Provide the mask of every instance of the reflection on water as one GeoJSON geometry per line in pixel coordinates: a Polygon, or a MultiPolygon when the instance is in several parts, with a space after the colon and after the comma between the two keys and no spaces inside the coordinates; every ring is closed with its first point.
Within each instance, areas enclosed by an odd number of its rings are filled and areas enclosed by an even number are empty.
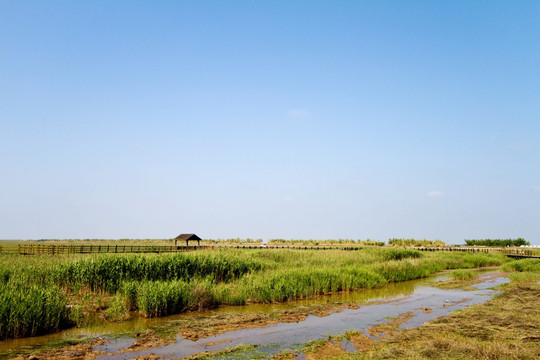
{"type": "MultiPolygon", "coordinates": [[[[314,297],[314,298],[285,302],[287,303],[261,304],[251,304],[244,306],[225,306],[220,308],[215,311],[211,312],[213,315],[221,313],[270,313],[278,311],[288,310],[300,306],[304,306],[316,304],[333,303],[360,303],[377,299],[386,299],[409,295],[413,293],[416,286],[427,281],[424,279],[415,280],[397,283],[392,283],[380,288],[370,289],[364,289],[359,291],[345,292],[314,297]]],[[[192,316],[199,316],[199,313],[192,316]]]]}
{"type": "MultiPolygon", "coordinates": [[[[175,320],[228,313],[271,313],[290,309],[298,306],[329,303],[361,303],[373,300],[395,299],[399,302],[383,303],[363,306],[355,310],[349,309],[324,317],[308,316],[306,320],[298,323],[282,323],[261,328],[237,330],[199,340],[195,342],[178,338],[176,343],[163,347],[136,353],[119,354],[112,356],[106,356],[102,359],[128,359],[141,355],[152,353],[176,358],[203,351],[213,351],[240,344],[256,344],[268,349],[271,354],[287,349],[292,349],[294,344],[304,343],[313,339],[323,338],[330,334],[339,334],[351,329],[362,330],[374,325],[388,316],[392,317],[411,310],[416,316],[404,325],[415,326],[434,318],[473,304],[486,301],[493,296],[494,291],[485,289],[500,283],[501,279],[491,280],[478,291],[442,290],[427,286],[433,278],[389,284],[380,288],[326,295],[315,298],[276,304],[250,304],[243,306],[224,306],[216,310],[203,312],[182,314],[160,318],[148,319],[137,317],[125,322],[117,323],[101,323],[81,329],[74,328],[54,334],[39,337],[0,341],[0,353],[26,348],[61,340],[101,336],[114,337],[126,333],[131,333],[166,324],[175,320]],[[432,308],[433,312],[428,314],[418,309],[428,307],[432,308]]],[[[102,350],[115,352],[129,345],[134,340],[130,338],[117,341],[95,350],[102,350]]]]}
{"type": "Polygon", "coordinates": [[[316,298],[272,304],[251,304],[244,306],[224,306],[215,310],[193,313],[187,313],[158,318],[149,319],[136,316],[132,319],[124,322],[117,322],[113,323],[96,321],[94,325],[83,328],[74,328],[53,334],[36,337],[0,341],[0,353],[4,353],[10,350],[26,347],[30,347],[70,339],[104,336],[116,336],[121,334],[141,331],[173,321],[192,317],[207,316],[226,313],[271,313],[277,311],[287,310],[298,306],[325,303],[356,303],[375,299],[396,297],[413,293],[416,285],[425,280],[414,280],[405,282],[389,284],[383,287],[375,289],[369,289],[353,292],[347,292],[322,296],[316,298]]]}

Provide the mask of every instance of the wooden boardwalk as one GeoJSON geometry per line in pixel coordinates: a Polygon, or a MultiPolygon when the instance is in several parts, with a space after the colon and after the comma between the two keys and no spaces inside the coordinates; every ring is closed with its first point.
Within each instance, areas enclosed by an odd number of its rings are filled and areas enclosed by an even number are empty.
{"type": "Polygon", "coordinates": [[[49,255],[72,254],[88,254],[111,253],[170,253],[190,251],[210,248],[210,246],[194,246],[140,245],[64,245],[56,244],[50,245],[32,244],[30,245],[0,246],[0,254],[7,255],[49,255]]]}
{"type": "Polygon", "coordinates": [[[531,255],[527,255],[511,254],[504,254],[508,257],[516,259],[528,259],[526,258],[540,259],[540,256],[531,255]]]}
{"type": "Polygon", "coordinates": [[[540,259],[540,250],[534,249],[523,249],[517,248],[515,249],[500,249],[499,251],[501,252],[508,257],[510,257],[516,259],[520,259],[533,258],[540,259]]]}
{"type": "MultiPolygon", "coordinates": [[[[244,244],[230,244],[189,246],[185,245],[121,245],[71,244],[67,245],[59,244],[21,244],[17,245],[6,245],[0,246],[0,255],[50,255],[73,254],[94,254],[117,253],[174,253],[207,249],[221,248],[252,249],[280,249],[303,250],[331,250],[358,251],[367,248],[360,246],[344,246],[340,245],[328,246],[275,245],[267,244],[262,245],[244,244]]],[[[455,247],[422,247],[420,248],[411,248],[419,251],[432,252],[439,252],[443,251],[452,252],[467,252],[490,253],[498,252],[515,259],[534,258],[540,259],[540,250],[532,249],[523,249],[515,248],[511,249],[497,248],[477,248],[455,247]]]]}

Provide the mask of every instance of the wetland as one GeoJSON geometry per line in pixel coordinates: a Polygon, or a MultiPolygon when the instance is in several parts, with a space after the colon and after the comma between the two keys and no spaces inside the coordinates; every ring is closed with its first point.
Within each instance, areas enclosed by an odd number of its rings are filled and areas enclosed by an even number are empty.
{"type": "Polygon", "coordinates": [[[4,358],[20,357],[64,358],[67,353],[74,358],[100,358],[106,359],[207,357],[230,358],[234,355],[246,358],[262,358],[290,356],[313,358],[319,348],[337,346],[351,356],[359,356],[361,345],[388,338],[406,328],[413,328],[461,309],[490,300],[498,293],[495,288],[507,281],[508,274],[499,271],[451,270],[458,269],[488,268],[506,263],[507,271],[528,272],[510,268],[507,258],[492,254],[444,253],[423,253],[408,249],[369,248],[364,251],[350,252],[335,250],[324,251],[264,250],[233,250],[223,249],[192,254],[158,255],[110,255],[45,258],[39,263],[32,259],[3,258],[0,269],[5,273],[3,287],[7,287],[24,279],[30,283],[37,273],[65,296],[69,328],[38,336],[0,341],[0,352],[4,358]],[[384,326],[397,322],[400,331],[385,331],[384,326]],[[341,339],[316,346],[332,337],[341,339]],[[106,270],[109,266],[114,267],[110,274],[106,270]],[[39,272],[28,270],[38,266],[39,272]]]}

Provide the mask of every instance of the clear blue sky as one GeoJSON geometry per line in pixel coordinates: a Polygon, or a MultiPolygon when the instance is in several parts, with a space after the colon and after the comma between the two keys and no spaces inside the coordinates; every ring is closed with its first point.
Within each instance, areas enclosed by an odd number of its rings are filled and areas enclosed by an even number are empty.
{"type": "Polygon", "coordinates": [[[0,239],[79,238],[168,238],[191,231],[205,238],[367,239],[386,240],[393,237],[438,239],[461,244],[464,239],[521,237],[540,245],[540,1],[66,1],[0,1],[0,239]]]}

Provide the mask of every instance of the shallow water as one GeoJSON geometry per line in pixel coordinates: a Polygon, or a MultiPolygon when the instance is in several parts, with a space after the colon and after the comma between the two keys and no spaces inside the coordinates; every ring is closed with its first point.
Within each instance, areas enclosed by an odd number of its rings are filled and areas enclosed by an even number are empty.
{"type": "MultiPolygon", "coordinates": [[[[487,301],[498,292],[488,289],[509,280],[502,278],[494,278],[486,281],[476,286],[477,290],[472,291],[456,290],[443,290],[432,287],[426,285],[428,281],[424,279],[410,282],[405,286],[401,288],[402,294],[391,296],[393,301],[362,306],[358,309],[348,309],[323,317],[310,315],[303,321],[296,323],[282,323],[269,325],[261,328],[254,328],[232,331],[194,341],[187,340],[177,337],[177,341],[170,345],[139,352],[100,357],[100,359],[129,359],[136,356],[150,354],[163,355],[167,358],[175,358],[182,357],[205,351],[213,352],[225,348],[240,345],[258,345],[257,351],[262,351],[269,356],[281,351],[298,349],[298,345],[316,339],[326,338],[330,334],[334,335],[341,334],[349,330],[363,331],[367,335],[367,329],[384,321],[389,317],[394,317],[407,312],[412,312],[415,316],[403,324],[403,328],[418,326],[423,323],[438,317],[446,315],[458,309],[487,301]],[[424,308],[429,308],[433,311],[429,313],[424,312],[424,308]],[[405,290],[412,287],[413,291],[405,290]]],[[[367,294],[361,292],[337,295],[346,298],[343,302],[355,301],[355,296],[362,301],[368,300],[367,294]]],[[[120,350],[109,344],[99,350],[114,351],[120,350]]],[[[332,301],[336,295],[328,297],[327,301],[332,301]]]]}
{"type": "MultiPolygon", "coordinates": [[[[277,311],[288,310],[299,306],[317,304],[328,302],[333,303],[357,303],[377,299],[390,298],[412,294],[418,283],[426,280],[414,280],[400,283],[389,284],[382,288],[370,289],[354,292],[346,292],[309,299],[272,304],[251,304],[244,306],[223,306],[215,310],[173,315],[165,317],[148,319],[136,316],[132,319],[124,322],[104,322],[96,321],[94,325],[81,328],[73,328],[56,333],[42,336],[18,339],[12,339],[0,341],[0,354],[22,348],[36,347],[47,343],[73,339],[104,336],[112,338],[125,333],[142,332],[147,329],[169,323],[176,320],[230,313],[236,314],[255,313],[261,313],[270,314],[277,311]]],[[[123,339],[120,343],[126,343],[123,339]]]]}
{"type": "MultiPolygon", "coordinates": [[[[470,291],[458,290],[442,290],[429,286],[431,281],[445,280],[444,274],[437,277],[390,284],[380,289],[369,289],[322,296],[312,299],[276,304],[251,304],[244,306],[225,306],[213,311],[198,313],[189,313],[154,319],[137,318],[123,323],[104,323],[81,329],[71,329],[55,334],[38,337],[4,341],[0,342],[0,353],[36,346],[50,342],[85,337],[106,337],[111,339],[110,343],[93,349],[115,354],[98,359],[131,359],[138,356],[152,353],[170,358],[177,358],[205,351],[214,351],[242,344],[247,345],[257,345],[257,352],[270,356],[280,351],[297,349],[299,345],[315,339],[325,338],[329,335],[337,335],[352,329],[366,333],[368,328],[385,321],[389,317],[393,317],[411,311],[415,316],[403,324],[404,328],[417,326],[434,318],[446,315],[458,309],[489,300],[496,292],[490,288],[509,280],[505,278],[490,279],[474,286],[479,290],[470,291]],[[296,323],[283,323],[273,324],[260,328],[251,328],[232,331],[194,341],[187,340],[177,337],[176,342],[170,345],[138,352],[116,353],[134,343],[133,337],[118,337],[124,333],[130,333],[142,331],[182,319],[228,313],[272,313],[304,305],[321,304],[326,303],[364,303],[359,309],[348,309],[323,317],[310,315],[303,321],[296,323]],[[431,313],[423,312],[424,308],[431,308],[431,313]],[[381,300],[372,304],[366,303],[381,300]]],[[[493,272],[483,272],[483,276],[488,276],[493,272]]],[[[346,344],[348,350],[352,350],[350,346],[346,344]]]]}

